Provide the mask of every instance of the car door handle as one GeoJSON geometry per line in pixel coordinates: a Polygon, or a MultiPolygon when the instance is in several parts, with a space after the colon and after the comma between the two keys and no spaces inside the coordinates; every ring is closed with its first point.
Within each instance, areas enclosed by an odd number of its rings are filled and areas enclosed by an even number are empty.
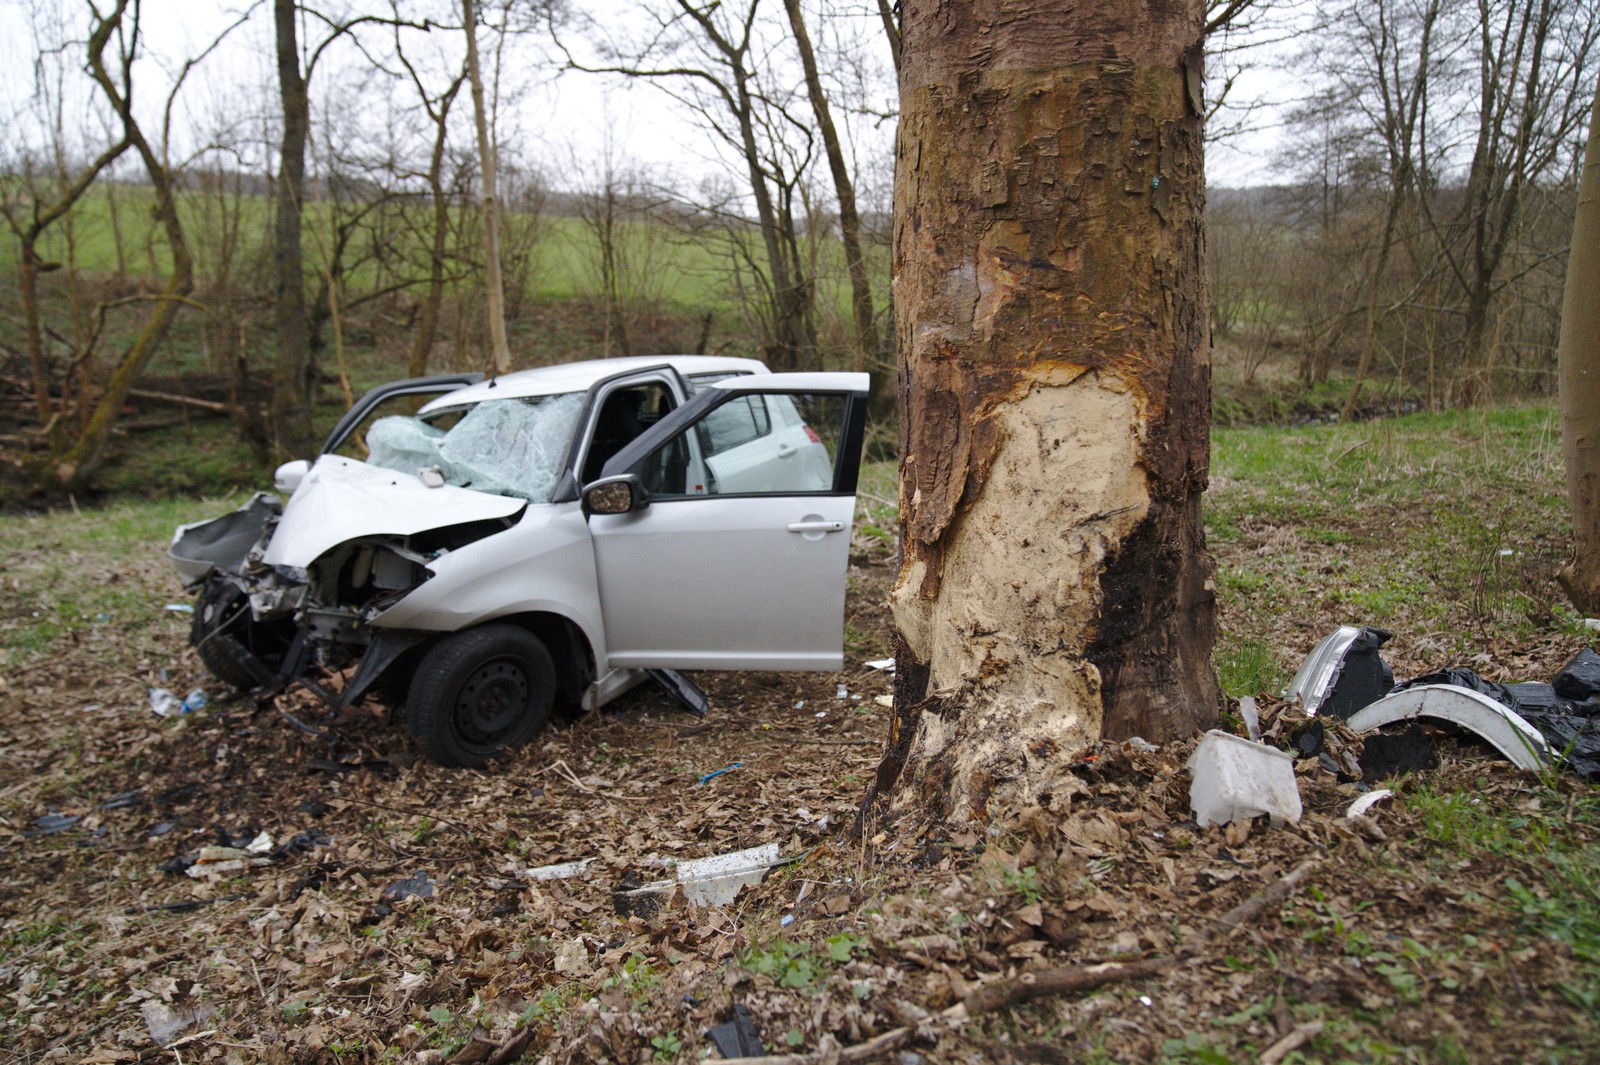
{"type": "Polygon", "coordinates": [[[777,457],[781,459],[785,459],[794,455],[798,449],[791,445],[787,444],[780,444],[776,450],[777,457]]]}
{"type": "Polygon", "coordinates": [[[845,524],[841,521],[819,520],[803,520],[790,523],[786,527],[788,531],[796,533],[825,533],[843,531],[845,524]]]}

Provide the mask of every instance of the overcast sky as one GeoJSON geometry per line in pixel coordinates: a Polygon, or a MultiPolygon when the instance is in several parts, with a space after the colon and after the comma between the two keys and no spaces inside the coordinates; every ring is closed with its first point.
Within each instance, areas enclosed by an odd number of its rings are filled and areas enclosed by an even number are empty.
{"type": "MultiPolygon", "coordinates": [[[[714,140],[656,85],[576,72],[556,76],[554,53],[541,33],[511,40],[502,56],[500,138],[517,156],[540,167],[554,189],[568,186],[573,160],[597,158],[609,129],[624,161],[691,187],[721,168],[714,140]]],[[[250,129],[247,114],[276,106],[276,87],[270,3],[242,4],[145,0],[146,57],[136,74],[136,97],[148,129],[159,129],[159,109],[172,75],[184,58],[199,54],[245,11],[251,16],[189,76],[175,114],[179,158],[228,124],[257,153],[269,150],[271,131],[258,121],[250,129]]],[[[81,36],[83,0],[0,0],[0,116],[14,139],[36,90],[39,54],[28,12],[36,9],[66,22],[81,36]]],[[[1276,136],[1271,111],[1252,116],[1257,131],[1212,145],[1207,155],[1210,181],[1223,186],[1281,180],[1273,165],[1276,136]]],[[[813,35],[858,40],[857,51],[877,68],[868,74],[867,109],[893,109],[887,50],[874,11],[865,7],[836,6],[827,24],[816,28],[813,35]]],[[[885,206],[893,124],[859,115],[849,116],[859,162],[870,163],[863,192],[885,206]]],[[[329,51],[312,85],[320,106],[352,96],[375,75],[358,49],[342,44],[329,51]]],[[[415,54],[441,71],[457,60],[463,46],[460,31],[438,30],[411,38],[415,54]]],[[[592,0],[583,7],[606,31],[624,31],[638,26],[631,0],[592,0]]],[[[1282,77],[1260,69],[1238,79],[1230,96],[1236,103],[1281,96],[1282,77]]],[[[65,126],[85,127],[86,140],[97,141],[95,122],[80,85],[66,110],[65,126]]],[[[470,137],[470,108],[464,92],[453,117],[463,142],[470,137]]],[[[417,122],[416,116],[380,112],[364,118],[379,125],[417,122]]],[[[447,18],[455,3],[407,5],[407,13],[437,6],[436,14],[447,18]]],[[[489,63],[493,34],[479,42],[489,63]]],[[[304,38],[319,37],[321,27],[310,21],[304,38]]],[[[80,64],[81,46],[66,61],[80,64]]],[[[368,34],[382,47],[383,33],[368,34]]]]}

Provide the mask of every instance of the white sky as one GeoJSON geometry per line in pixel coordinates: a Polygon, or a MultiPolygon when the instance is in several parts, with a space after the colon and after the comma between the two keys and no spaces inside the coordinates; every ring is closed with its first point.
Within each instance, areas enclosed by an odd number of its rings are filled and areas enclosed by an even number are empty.
{"type": "MultiPolygon", "coordinates": [[[[713,139],[654,85],[573,72],[556,77],[548,45],[538,33],[521,40],[513,40],[503,57],[502,88],[517,102],[502,113],[499,135],[512,154],[539,165],[553,188],[568,187],[572,160],[598,158],[609,127],[623,162],[674,178],[689,188],[720,169],[713,139]]],[[[184,57],[196,54],[246,10],[251,17],[188,78],[174,124],[186,131],[173,154],[178,158],[208,139],[216,128],[233,123],[233,137],[249,145],[244,165],[258,168],[276,133],[250,112],[270,111],[277,103],[270,3],[209,3],[204,0],[144,0],[146,59],[136,71],[136,98],[147,129],[159,129],[159,109],[170,78],[184,57]]],[[[81,37],[84,0],[0,0],[0,142],[18,137],[35,96],[37,50],[30,25],[31,10],[64,21],[81,37]]],[[[1271,128],[1209,148],[1208,175],[1214,184],[1235,185],[1274,180],[1271,128]]],[[[890,109],[887,48],[874,10],[835,5],[827,25],[813,27],[813,35],[859,36],[861,50],[876,63],[877,90],[868,107],[890,109]]],[[[342,42],[330,51],[313,80],[314,106],[354,97],[357,83],[380,81],[355,49],[342,42]]],[[[881,197],[891,157],[891,125],[858,117],[851,122],[860,161],[873,160],[881,197]]],[[[460,31],[437,30],[411,36],[415,53],[441,71],[461,54],[460,31]]],[[[63,125],[92,143],[100,140],[83,84],[70,92],[63,125]]],[[[584,9],[610,30],[628,30],[630,0],[590,0],[584,9]]],[[[1281,89],[1281,77],[1263,70],[1242,78],[1233,89],[1233,99],[1270,97],[1281,89]]],[[[412,18],[431,8],[438,19],[455,17],[457,0],[412,0],[402,8],[412,18]]],[[[451,117],[460,144],[470,140],[470,103],[464,91],[451,117]]],[[[374,114],[364,118],[402,128],[420,122],[417,116],[374,114]]],[[[68,80],[81,63],[81,45],[64,54],[68,80]]],[[[487,34],[479,43],[488,63],[495,41],[487,34]]],[[[826,169],[818,163],[816,180],[826,183],[826,169]]],[[[315,23],[305,23],[308,39],[319,29],[315,23]]],[[[370,36],[382,47],[382,30],[370,36]]]]}

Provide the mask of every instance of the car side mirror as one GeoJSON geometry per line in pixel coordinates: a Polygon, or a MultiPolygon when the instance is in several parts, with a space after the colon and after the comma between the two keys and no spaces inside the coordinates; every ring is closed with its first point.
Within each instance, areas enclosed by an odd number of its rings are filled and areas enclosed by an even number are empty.
{"type": "Polygon", "coordinates": [[[306,460],[293,460],[280,465],[275,472],[274,479],[274,486],[277,491],[286,495],[292,494],[298,487],[310,468],[310,463],[306,460]]]}
{"type": "Polygon", "coordinates": [[[648,506],[648,496],[637,475],[626,474],[608,478],[592,483],[583,490],[582,501],[585,514],[626,514],[648,506]]]}

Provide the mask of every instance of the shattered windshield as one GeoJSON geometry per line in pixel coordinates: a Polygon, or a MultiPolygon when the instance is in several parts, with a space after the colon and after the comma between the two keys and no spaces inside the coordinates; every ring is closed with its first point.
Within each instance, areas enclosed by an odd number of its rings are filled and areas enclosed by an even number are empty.
{"type": "Polygon", "coordinates": [[[475,406],[447,431],[414,417],[394,416],[378,419],[367,432],[368,464],[416,475],[421,469],[438,468],[447,484],[539,502],[548,501],[557,480],[585,400],[584,392],[486,401],[475,406]]]}

